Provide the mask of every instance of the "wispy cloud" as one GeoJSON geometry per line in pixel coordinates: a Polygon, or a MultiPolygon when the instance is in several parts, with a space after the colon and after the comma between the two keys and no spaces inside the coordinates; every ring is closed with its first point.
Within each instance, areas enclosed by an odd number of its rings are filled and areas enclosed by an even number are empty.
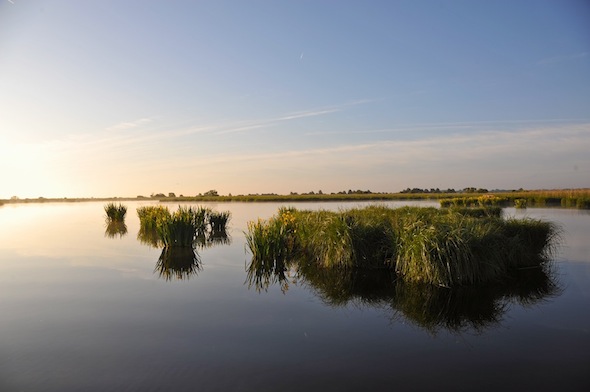
{"type": "Polygon", "coordinates": [[[518,129],[525,125],[565,124],[576,123],[590,120],[588,119],[554,119],[532,120],[523,119],[519,120],[498,120],[482,121],[460,122],[422,123],[402,124],[387,128],[373,129],[339,130],[314,131],[304,133],[308,136],[325,135],[344,135],[365,134],[406,133],[410,135],[422,132],[442,131],[446,132],[450,130],[461,131],[471,130],[484,131],[498,129],[518,129]]]}
{"type": "MultiPolygon", "coordinates": [[[[430,162],[444,163],[457,162],[483,162],[489,160],[507,159],[537,161],[540,156],[556,154],[573,156],[584,152],[590,143],[590,124],[585,123],[567,126],[523,129],[516,132],[490,131],[467,134],[441,135],[436,137],[408,140],[392,140],[363,143],[344,144],[318,148],[287,150],[272,152],[232,154],[217,154],[196,158],[189,163],[185,158],[180,158],[176,161],[170,160],[166,163],[176,167],[189,165],[206,166],[226,166],[234,168],[249,167],[244,165],[257,164],[262,171],[266,167],[279,167],[296,164],[301,165],[311,171],[317,163],[317,158],[329,165],[339,164],[346,167],[389,165],[409,165],[430,162]]],[[[433,170],[440,170],[440,167],[433,167],[433,170]]]]}

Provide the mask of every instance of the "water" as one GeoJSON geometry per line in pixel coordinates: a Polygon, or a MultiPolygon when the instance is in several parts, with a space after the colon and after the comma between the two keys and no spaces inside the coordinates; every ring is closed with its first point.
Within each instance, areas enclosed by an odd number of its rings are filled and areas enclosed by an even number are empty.
{"type": "MultiPolygon", "coordinates": [[[[140,225],[134,209],[152,202],[128,202],[127,234],[112,238],[105,234],[103,203],[3,205],[0,210],[0,391],[189,391],[410,390],[590,390],[590,213],[582,211],[555,209],[505,210],[508,215],[539,217],[560,223],[564,240],[554,263],[556,291],[532,298],[528,291],[521,301],[503,292],[465,293],[459,303],[439,303],[427,312],[415,295],[390,295],[388,287],[373,295],[364,287],[343,296],[329,295],[319,287],[322,281],[290,281],[287,290],[276,284],[259,291],[249,285],[245,270],[249,259],[245,249],[243,232],[248,221],[272,216],[280,203],[206,203],[210,208],[232,211],[229,233],[232,243],[199,250],[200,268],[182,279],[161,277],[156,268],[161,251],[143,244],[135,239],[140,225]]],[[[288,203],[295,207],[333,209],[363,205],[368,203],[288,203]]],[[[385,203],[394,206],[408,203],[385,203]]]]}

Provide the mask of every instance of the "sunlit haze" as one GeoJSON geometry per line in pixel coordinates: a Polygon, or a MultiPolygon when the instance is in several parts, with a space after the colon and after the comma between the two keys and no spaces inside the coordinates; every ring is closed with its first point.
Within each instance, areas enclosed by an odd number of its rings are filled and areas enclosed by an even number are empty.
{"type": "Polygon", "coordinates": [[[0,0],[0,157],[2,164],[0,198],[145,196],[155,193],[195,195],[215,188],[220,194],[277,193],[366,189],[376,192],[397,192],[408,187],[431,188],[545,189],[590,187],[590,3],[584,0],[458,1],[145,1],[0,0]]]}

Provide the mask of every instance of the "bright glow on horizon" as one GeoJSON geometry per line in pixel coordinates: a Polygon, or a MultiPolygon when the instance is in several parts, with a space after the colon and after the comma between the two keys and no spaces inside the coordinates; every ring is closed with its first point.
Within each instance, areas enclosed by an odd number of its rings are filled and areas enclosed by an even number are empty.
{"type": "Polygon", "coordinates": [[[590,15],[590,6],[572,2],[477,3],[429,2],[427,6],[406,2],[298,4],[235,3],[229,8],[214,1],[172,6],[153,1],[136,3],[39,1],[0,3],[0,116],[2,175],[0,198],[146,196],[155,193],[193,195],[215,189],[222,194],[275,193],[369,189],[376,192],[396,192],[408,187],[461,189],[468,186],[506,189],[577,188],[590,187],[590,117],[590,49],[584,15],[590,15]],[[169,18],[161,19],[164,7],[169,18]],[[529,15],[534,6],[536,19],[529,15]]]}

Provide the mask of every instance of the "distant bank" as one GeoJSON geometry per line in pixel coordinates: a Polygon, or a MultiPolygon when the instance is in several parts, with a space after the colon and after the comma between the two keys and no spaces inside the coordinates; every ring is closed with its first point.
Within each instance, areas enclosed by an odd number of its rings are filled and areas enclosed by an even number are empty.
{"type": "Polygon", "coordinates": [[[384,201],[407,200],[446,200],[460,198],[475,198],[479,196],[496,196],[507,201],[503,206],[512,206],[524,202],[527,207],[558,207],[590,209],[590,187],[581,189],[533,190],[503,191],[490,191],[470,190],[466,192],[440,192],[424,190],[408,190],[397,193],[374,193],[370,192],[346,193],[306,193],[300,194],[292,193],[288,195],[268,194],[228,195],[222,195],[207,193],[203,195],[191,196],[180,196],[159,194],[148,197],[143,196],[131,197],[68,198],[22,198],[14,197],[10,199],[0,200],[0,204],[23,203],[87,202],[92,201],[112,202],[152,200],[162,202],[252,202],[314,202],[347,201],[384,201]]]}

